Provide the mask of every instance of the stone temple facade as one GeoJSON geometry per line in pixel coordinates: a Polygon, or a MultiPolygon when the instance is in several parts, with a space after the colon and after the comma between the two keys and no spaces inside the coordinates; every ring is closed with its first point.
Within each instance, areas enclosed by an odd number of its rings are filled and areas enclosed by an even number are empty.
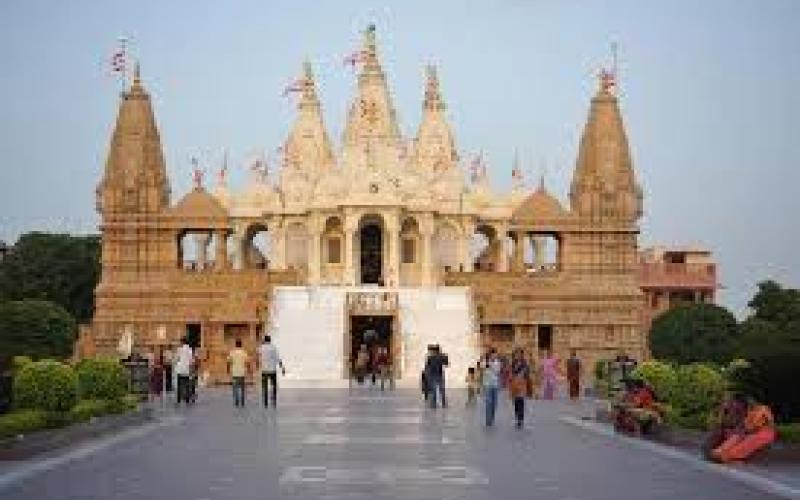
{"type": "Polygon", "coordinates": [[[575,348],[589,368],[594,360],[624,352],[639,359],[647,355],[642,320],[643,296],[637,281],[637,222],[642,212],[642,194],[636,180],[628,143],[613,86],[604,78],[592,100],[578,151],[567,207],[541,184],[529,192],[515,164],[511,192],[493,193],[480,160],[463,169],[435,67],[428,68],[422,101],[423,115],[413,140],[401,136],[386,77],[380,62],[374,29],[365,32],[356,89],[338,149],[327,134],[311,67],[307,63],[297,84],[297,115],[282,148],[283,164],[273,176],[256,167],[243,191],[229,189],[224,168],[208,190],[198,173],[193,191],[173,201],[153,109],[137,70],[130,88],[123,93],[104,172],[96,193],[102,233],[102,277],[97,289],[94,322],[83,328],[78,345],[81,354],[116,353],[121,338],[132,338],[136,351],[175,346],[185,334],[198,349],[210,382],[226,382],[225,356],[237,338],[250,350],[266,332],[274,335],[293,381],[337,384],[347,379],[355,350],[363,343],[385,345],[392,353],[396,378],[416,382],[426,346],[437,342],[451,357],[450,379],[457,384],[485,346],[494,345],[505,351],[520,345],[531,358],[547,348],[564,357],[575,348]]]}

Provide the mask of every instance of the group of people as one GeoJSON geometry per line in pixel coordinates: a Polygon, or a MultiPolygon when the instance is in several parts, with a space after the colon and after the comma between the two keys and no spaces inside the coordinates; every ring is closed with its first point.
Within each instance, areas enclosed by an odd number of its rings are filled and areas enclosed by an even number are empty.
{"type": "Polygon", "coordinates": [[[373,388],[379,380],[380,384],[380,390],[384,390],[387,385],[393,389],[393,380],[391,370],[391,360],[388,346],[374,345],[370,348],[367,344],[361,344],[352,362],[353,366],[353,374],[358,384],[362,385],[367,379],[371,379],[371,383],[373,388]]]}
{"type": "MultiPolygon", "coordinates": [[[[174,353],[168,350],[161,352],[157,357],[153,352],[148,357],[150,398],[161,399],[164,392],[173,392],[173,387],[176,386],[176,405],[184,404],[189,405],[196,403],[200,369],[200,358],[190,344],[188,338],[183,338],[180,346],[175,349],[174,353]]],[[[260,371],[264,406],[269,408],[270,400],[274,406],[277,400],[277,373],[279,368],[284,376],[286,371],[277,349],[269,336],[265,336],[258,348],[255,363],[251,363],[250,356],[242,346],[241,340],[236,339],[234,347],[229,353],[227,359],[227,371],[231,379],[234,407],[241,407],[245,405],[246,395],[245,390],[247,377],[253,374],[254,369],[260,371]]]]}
{"type": "MultiPolygon", "coordinates": [[[[567,378],[570,399],[574,401],[579,398],[582,372],[581,362],[574,349],[566,363],[566,373],[561,368],[559,360],[549,349],[540,362],[540,369],[537,374],[521,348],[514,349],[510,360],[499,355],[496,349],[492,348],[473,366],[469,367],[466,375],[467,397],[467,407],[475,406],[479,395],[483,395],[485,404],[485,422],[487,426],[493,426],[500,393],[506,389],[513,404],[516,427],[524,426],[525,410],[525,400],[537,396],[536,381],[541,381],[541,398],[551,400],[555,398],[561,380],[567,378]]],[[[436,408],[439,400],[444,408],[447,404],[445,388],[444,368],[448,366],[448,358],[438,345],[430,345],[421,377],[422,392],[432,408],[436,408]]]]}
{"type": "MultiPolygon", "coordinates": [[[[775,441],[776,435],[774,420],[771,410],[767,406],[756,402],[742,393],[730,393],[716,413],[716,424],[711,430],[702,446],[704,455],[711,460],[722,463],[726,463],[746,460],[775,441]]],[[[645,381],[637,378],[625,379],[625,390],[619,399],[613,406],[613,417],[615,430],[637,436],[651,434],[657,425],[663,423],[667,407],[658,402],[655,392],[645,381]]]]}

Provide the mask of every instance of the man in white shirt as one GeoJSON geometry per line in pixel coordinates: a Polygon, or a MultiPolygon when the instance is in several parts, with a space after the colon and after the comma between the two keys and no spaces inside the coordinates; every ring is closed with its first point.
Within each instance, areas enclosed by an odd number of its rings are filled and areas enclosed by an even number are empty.
{"type": "Polygon", "coordinates": [[[188,404],[190,402],[191,388],[191,370],[194,359],[193,351],[186,338],[184,338],[181,345],[177,350],[175,356],[175,372],[177,376],[177,398],[176,403],[184,402],[188,404]]]}
{"type": "Polygon", "coordinates": [[[228,371],[231,376],[234,402],[235,407],[244,407],[245,403],[245,378],[248,371],[249,373],[249,363],[247,354],[242,347],[242,343],[240,339],[235,340],[235,348],[229,353],[228,360],[228,371]]]}
{"type": "Polygon", "coordinates": [[[271,341],[271,337],[268,335],[264,337],[264,342],[258,347],[262,383],[263,399],[265,408],[269,407],[268,391],[268,387],[270,383],[272,384],[271,397],[273,405],[276,405],[277,391],[277,369],[279,366],[284,376],[285,374],[285,369],[276,347],[271,341]]]}

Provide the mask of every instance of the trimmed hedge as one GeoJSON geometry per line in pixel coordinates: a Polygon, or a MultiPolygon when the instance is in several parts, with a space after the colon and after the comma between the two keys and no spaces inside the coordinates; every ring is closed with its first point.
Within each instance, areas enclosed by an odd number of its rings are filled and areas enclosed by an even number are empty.
{"type": "Polygon", "coordinates": [[[48,412],[67,412],[77,403],[77,375],[71,367],[56,361],[48,360],[32,362],[23,367],[15,377],[13,385],[14,403],[16,408],[42,410],[48,412]]]}
{"type": "Polygon", "coordinates": [[[780,440],[787,443],[796,443],[800,444],[800,423],[792,423],[790,424],[779,424],[776,426],[778,435],[780,440]]]}
{"type": "Polygon", "coordinates": [[[48,427],[47,411],[26,409],[24,410],[19,410],[0,416],[0,439],[16,436],[20,434],[24,434],[48,427]]]}
{"type": "Polygon", "coordinates": [[[725,395],[727,384],[721,373],[708,365],[697,363],[678,367],[671,401],[668,402],[676,409],[675,423],[683,427],[704,430],[709,428],[711,416],[720,405],[725,395]]]}
{"type": "Polygon", "coordinates": [[[103,400],[87,399],[78,402],[69,412],[70,420],[73,422],[82,422],[90,420],[92,418],[101,416],[106,414],[107,402],[103,400]]]}
{"type": "Polygon", "coordinates": [[[677,380],[677,376],[675,370],[670,364],[655,360],[642,362],[631,375],[635,378],[640,378],[646,382],[653,390],[658,400],[664,402],[672,402],[677,380]]]}
{"type": "Polygon", "coordinates": [[[103,358],[88,358],[79,362],[76,366],[78,381],[78,392],[80,400],[112,400],[122,398],[127,392],[128,380],[125,370],[116,360],[103,358]]]}

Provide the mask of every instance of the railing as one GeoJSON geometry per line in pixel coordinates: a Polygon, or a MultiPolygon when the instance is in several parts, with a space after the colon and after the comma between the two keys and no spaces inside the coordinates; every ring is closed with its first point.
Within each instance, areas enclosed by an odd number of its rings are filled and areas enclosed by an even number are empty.
{"type": "Polygon", "coordinates": [[[379,312],[386,313],[394,313],[398,308],[398,297],[395,292],[375,291],[356,291],[347,293],[346,303],[349,311],[356,311],[364,313],[375,313],[379,312]]]}
{"type": "Polygon", "coordinates": [[[712,263],[639,263],[639,282],[644,287],[704,287],[713,288],[717,286],[716,273],[716,265],[712,263]]]}

